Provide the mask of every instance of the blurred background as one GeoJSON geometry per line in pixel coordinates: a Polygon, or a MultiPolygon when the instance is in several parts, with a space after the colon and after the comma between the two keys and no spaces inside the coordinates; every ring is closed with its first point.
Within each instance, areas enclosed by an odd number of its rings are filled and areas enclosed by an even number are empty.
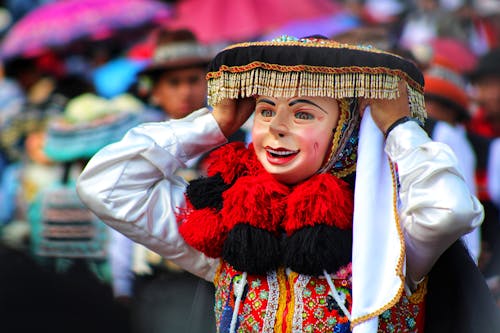
{"type": "MultiPolygon", "coordinates": [[[[0,0],[0,267],[0,332],[46,331],[59,332],[213,332],[213,288],[110,230],[80,203],[74,188],[75,179],[90,157],[103,146],[120,139],[127,130],[142,122],[180,118],[206,104],[206,85],[204,77],[208,60],[225,46],[236,42],[270,40],[285,35],[297,37],[320,35],[345,43],[371,45],[412,60],[423,70],[426,82],[425,94],[429,119],[425,127],[432,139],[449,144],[458,156],[464,176],[485,207],[486,217],[481,229],[466,236],[464,240],[500,304],[500,0],[210,0],[0,0]]],[[[187,180],[197,176],[197,165],[179,171],[187,180]]],[[[244,130],[236,140],[252,140],[244,130]]]]}

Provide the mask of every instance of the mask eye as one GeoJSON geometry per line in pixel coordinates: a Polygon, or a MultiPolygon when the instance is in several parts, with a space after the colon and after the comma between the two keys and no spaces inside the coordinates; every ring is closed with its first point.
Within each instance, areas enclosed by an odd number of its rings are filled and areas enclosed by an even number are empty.
{"type": "Polygon", "coordinates": [[[310,113],[302,111],[300,111],[295,113],[295,117],[296,119],[305,120],[311,120],[315,118],[314,115],[313,115],[310,113]]]}
{"type": "Polygon", "coordinates": [[[260,111],[260,115],[265,118],[269,118],[274,116],[275,115],[275,111],[273,111],[268,109],[264,109],[260,111]]]}

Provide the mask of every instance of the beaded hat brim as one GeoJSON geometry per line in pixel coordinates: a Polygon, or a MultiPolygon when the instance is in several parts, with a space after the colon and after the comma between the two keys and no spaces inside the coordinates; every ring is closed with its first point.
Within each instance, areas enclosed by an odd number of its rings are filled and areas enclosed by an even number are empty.
{"type": "Polygon", "coordinates": [[[208,83],[208,103],[213,106],[225,98],[242,98],[260,95],[282,97],[305,96],[318,96],[331,97],[336,99],[361,97],[379,99],[394,99],[399,96],[398,82],[403,79],[407,84],[411,115],[422,120],[426,117],[423,92],[424,80],[422,74],[416,65],[402,57],[367,46],[355,46],[319,38],[309,38],[299,39],[287,37],[267,42],[252,42],[235,44],[226,48],[216,55],[209,65],[207,77],[208,83]]]}

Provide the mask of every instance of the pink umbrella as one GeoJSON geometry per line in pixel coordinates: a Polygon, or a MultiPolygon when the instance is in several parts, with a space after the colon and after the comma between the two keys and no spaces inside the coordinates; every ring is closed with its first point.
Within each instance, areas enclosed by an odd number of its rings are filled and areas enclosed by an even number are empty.
{"type": "Polygon", "coordinates": [[[329,38],[358,27],[361,25],[360,19],[356,16],[347,12],[340,12],[332,15],[328,15],[309,19],[292,21],[279,28],[268,33],[260,38],[258,40],[271,40],[282,35],[287,35],[297,37],[299,38],[314,35],[322,35],[329,38]]]}
{"type": "Polygon", "coordinates": [[[167,23],[170,28],[187,28],[193,31],[202,42],[207,43],[236,42],[256,38],[279,27],[292,20],[313,18],[335,13],[342,8],[332,0],[239,0],[235,1],[217,0],[179,0],[174,16],[167,23]]]}
{"type": "Polygon", "coordinates": [[[17,56],[32,56],[37,55],[51,48],[64,47],[70,43],[82,38],[102,39],[108,37],[118,30],[131,29],[157,23],[169,17],[171,12],[170,8],[167,4],[153,0],[62,0],[39,6],[18,21],[7,33],[1,46],[1,54],[3,58],[9,58],[17,56]]]}

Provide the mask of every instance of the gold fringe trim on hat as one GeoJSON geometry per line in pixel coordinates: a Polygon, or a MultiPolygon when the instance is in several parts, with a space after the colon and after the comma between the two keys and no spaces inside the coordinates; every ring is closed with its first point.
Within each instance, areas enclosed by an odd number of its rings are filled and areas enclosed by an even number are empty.
{"type": "Polygon", "coordinates": [[[376,68],[366,67],[354,67],[338,68],[302,65],[286,66],[256,62],[243,66],[228,67],[223,65],[217,72],[207,73],[208,85],[208,105],[215,105],[225,98],[233,99],[251,97],[257,95],[291,98],[295,96],[326,97],[337,99],[351,98],[390,99],[395,99],[399,97],[398,84],[401,79],[405,80],[407,84],[411,115],[422,121],[426,119],[425,105],[422,87],[408,76],[405,72],[381,67],[376,68]]]}

